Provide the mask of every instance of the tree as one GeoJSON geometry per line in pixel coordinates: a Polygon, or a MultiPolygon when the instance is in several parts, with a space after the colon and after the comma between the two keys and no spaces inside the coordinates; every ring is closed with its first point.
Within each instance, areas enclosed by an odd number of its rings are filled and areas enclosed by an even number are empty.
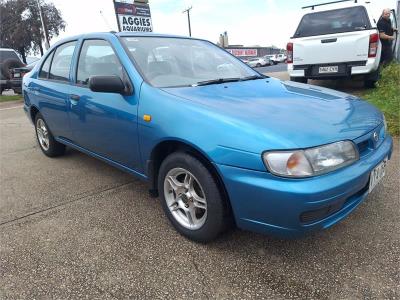
{"type": "MultiPolygon", "coordinates": [[[[42,41],[44,38],[37,0],[0,0],[0,47],[12,48],[18,51],[21,55],[25,63],[26,61],[26,55],[31,51],[43,55],[42,41]]],[[[65,29],[66,24],[61,15],[60,11],[55,7],[53,3],[46,3],[40,0],[41,8],[42,6],[43,17],[49,40],[54,37],[59,35],[60,31],[65,29]]]]}

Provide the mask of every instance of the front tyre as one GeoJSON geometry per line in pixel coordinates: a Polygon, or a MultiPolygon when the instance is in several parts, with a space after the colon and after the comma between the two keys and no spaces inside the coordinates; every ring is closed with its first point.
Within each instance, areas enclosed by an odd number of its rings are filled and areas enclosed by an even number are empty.
{"type": "Polygon", "coordinates": [[[164,211],[170,221],[177,231],[186,237],[192,240],[205,243],[211,241],[227,229],[230,224],[229,219],[229,209],[226,201],[222,196],[215,180],[212,175],[202,163],[194,157],[188,154],[180,152],[176,152],[168,156],[163,162],[160,168],[158,183],[158,187],[164,211]]]}
{"type": "Polygon", "coordinates": [[[42,151],[46,156],[51,157],[62,156],[65,152],[65,145],[62,144],[56,141],[50,131],[42,115],[38,111],[35,118],[35,128],[37,140],[42,151]]]}

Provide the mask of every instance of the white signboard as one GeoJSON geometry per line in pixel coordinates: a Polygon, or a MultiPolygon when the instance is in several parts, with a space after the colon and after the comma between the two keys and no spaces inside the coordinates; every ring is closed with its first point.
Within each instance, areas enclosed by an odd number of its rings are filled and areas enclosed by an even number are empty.
{"type": "Polygon", "coordinates": [[[128,15],[119,15],[118,17],[121,30],[121,31],[138,32],[152,32],[152,24],[151,17],[143,17],[128,15]]]}
{"type": "Polygon", "coordinates": [[[148,4],[140,3],[133,3],[129,2],[123,1],[114,1],[115,10],[117,17],[120,31],[137,32],[152,32],[152,22],[151,17],[150,8],[148,4]]]}

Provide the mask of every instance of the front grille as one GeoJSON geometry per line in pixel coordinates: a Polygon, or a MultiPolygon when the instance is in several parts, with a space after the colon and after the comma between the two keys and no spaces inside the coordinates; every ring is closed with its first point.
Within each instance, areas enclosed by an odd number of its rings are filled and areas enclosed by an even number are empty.
{"type": "Polygon", "coordinates": [[[307,211],[302,213],[300,216],[300,222],[304,224],[313,223],[328,217],[339,211],[348,204],[356,200],[368,191],[369,185],[369,181],[362,189],[349,197],[338,201],[334,203],[316,210],[307,211]]]}
{"type": "Polygon", "coordinates": [[[369,139],[367,140],[365,140],[357,144],[358,149],[360,156],[363,156],[369,149],[368,150],[369,144],[369,139]]]}

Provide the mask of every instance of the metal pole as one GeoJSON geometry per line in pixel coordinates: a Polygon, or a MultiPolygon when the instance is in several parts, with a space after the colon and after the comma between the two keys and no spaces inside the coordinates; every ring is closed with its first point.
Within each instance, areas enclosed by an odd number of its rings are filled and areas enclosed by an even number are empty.
{"type": "Polygon", "coordinates": [[[116,7],[116,2],[117,1],[113,0],[114,7],[116,19],[118,28],[118,31],[121,32],[121,27],[119,21],[117,12],[116,7]]]}
{"type": "Polygon", "coordinates": [[[183,11],[184,14],[186,11],[188,19],[188,21],[189,35],[191,38],[191,30],[190,15],[190,11],[192,8],[192,6],[183,11]]]}
{"type": "Polygon", "coordinates": [[[43,31],[45,39],[45,49],[48,50],[50,46],[49,41],[49,40],[46,28],[44,22],[42,10],[39,0],[37,0],[38,10],[39,8],[39,13],[41,21],[43,31]]]}

